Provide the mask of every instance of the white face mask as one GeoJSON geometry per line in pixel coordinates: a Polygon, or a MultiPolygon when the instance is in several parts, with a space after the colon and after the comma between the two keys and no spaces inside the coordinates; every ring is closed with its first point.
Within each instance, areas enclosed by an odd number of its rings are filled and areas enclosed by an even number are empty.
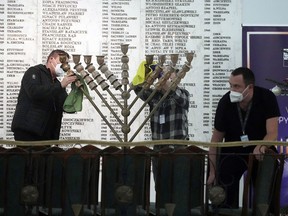
{"type": "MultiPolygon", "coordinates": [[[[248,88],[248,85],[243,91],[242,93],[234,91],[230,91],[230,101],[233,103],[240,102],[244,99],[243,94],[248,88]]],[[[248,94],[245,96],[246,97],[248,94]]]]}
{"type": "Polygon", "coordinates": [[[57,64],[55,67],[55,71],[56,77],[59,77],[64,76],[65,71],[64,73],[64,71],[61,67],[62,64],[57,64]]]}

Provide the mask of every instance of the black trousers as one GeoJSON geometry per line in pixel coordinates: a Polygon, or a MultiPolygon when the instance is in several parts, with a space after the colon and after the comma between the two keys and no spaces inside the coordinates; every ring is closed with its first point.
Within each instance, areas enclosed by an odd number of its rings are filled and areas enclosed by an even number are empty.
{"type": "MultiPolygon", "coordinates": [[[[248,167],[248,156],[230,155],[224,155],[226,156],[221,156],[219,161],[218,168],[218,184],[222,186],[225,189],[226,193],[226,199],[224,205],[223,203],[223,207],[232,208],[238,208],[239,206],[239,182],[241,178],[247,169],[248,167]]],[[[256,170],[257,168],[253,166],[252,177],[252,179],[255,179],[256,174],[256,170]]]]}
{"type": "Polygon", "coordinates": [[[15,130],[14,133],[14,139],[17,141],[37,141],[44,140],[43,137],[27,131],[19,130],[15,130]]]}
{"type": "MultiPolygon", "coordinates": [[[[217,177],[218,184],[225,188],[226,194],[226,200],[222,207],[233,208],[239,208],[239,182],[241,178],[248,168],[248,163],[249,153],[246,152],[246,154],[221,154],[219,160],[217,167],[218,173],[217,171],[218,179],[217,177]]],[[[255,185],[255,181],[257,176],[258,168],[258,160],[255,159],[253,162],[252,175],[252,186],[255,185]]],[[[277,153],[276,149],[273,145],[270,149],[277,153]]]]}

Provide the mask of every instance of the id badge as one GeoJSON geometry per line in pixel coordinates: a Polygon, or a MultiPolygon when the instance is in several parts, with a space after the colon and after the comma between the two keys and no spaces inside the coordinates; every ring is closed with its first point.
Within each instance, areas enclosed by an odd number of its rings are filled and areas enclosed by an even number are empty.
{"type": "Polygon", "coordinates": [[[248,135],[243,135],[241,136],[240,137],[241,141],[244,142],[250,141],[249,140],[248,135]]]}
{"type": "MultiPolygon", "coordinates": [[[[249,140],[248,135],[243,135],[241,136],[240,137],[240,138],[242,142],[248,142],[249,140]]],[[[244,147],[249,146],[247,144],[245,145],[242,146],[244,147]]]]}
{"type": "Polygon", "coordinates": [[[162,113],[159,117],[159,122],[160,124],[164,124],[165,122],[165,115],[163,114],[162,113]]]}

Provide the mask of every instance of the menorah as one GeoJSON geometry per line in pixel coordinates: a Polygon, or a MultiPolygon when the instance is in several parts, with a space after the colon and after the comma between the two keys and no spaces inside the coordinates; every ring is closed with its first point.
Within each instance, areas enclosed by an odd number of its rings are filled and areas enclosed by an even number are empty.
{"type": "Polygon", "coordinates": [[[185,76],[191,67],[191,63],[195,54],[194,52],[189,52],[185,53],[186,59],[187,60],[177,74],[177,75],[172,81],[168,89],[158,103],[145,119],[135,132],[130,138],[128,136],[131,131],[131,126],[144,109],[147,104],[162,87],[170,77],[171,74],[177,70],[176,64],[177,65],[179,54],[170,54],[171,63],[165,66],[166,59],[166,55],[159,55],[157,64],[154,71],[150,74],[150,65],[153,63],[154,55],[146,55],[145,74],[147,74],[145,81],[141,84],[143,87],[141,91],[145,91],[153,86],[154,88],[151,94],[134,115],[129,119],[131,109],[135,104],[139,98],[137,95],[129,105],[127,100],[131,97],[131,92],[136,87],[129,83],[129,64],[128,66],[129,58],[127,55],[129,44],[121,44],[121,51],[123,55],[121,59],[122,64],[121,68],[122,72],[121,83],[109,69],[105,61],[105,55],[100,55],[96,56],[99,67],[97,71],[92,62],[91,64],[92,55],[83,55],[86,66],[85,69],[80,61],[81,54],[72,55],[75,70],[72,70],[70,66],[66,61],[66,55],[60,56],[61,68],[68,74],[73,73],[81,76],[91,91],[94,91],[109,110],[113,116],[121,126],[121,131],[123,134],[123,139],[121,138],[119,133],[114,129],[105,116],[100,108],[96,105],[91,96],[84,91],[83,83],[78,80],[75,82],[76,86],[80,89],[116,137],[121,142],[132,142],[137,135],[141,130],[149,119],[154,113],[171,91],[176,89],[177,86],[185,76]],[[111,107],[111,106],[103,96],[98,88],[99,85],[103,91],[107,92],[120,108],[122,117],[119,117],[111,107]],[[122,103],[115,96],[112,92],[108,83],[106,81],[108,80],[115,90],[121,92],[122,103]],[[163,73],[163,77],[159,78],[159,73],[163,73]],[[104,74],[105,78],[101,75],[104,74]]]}

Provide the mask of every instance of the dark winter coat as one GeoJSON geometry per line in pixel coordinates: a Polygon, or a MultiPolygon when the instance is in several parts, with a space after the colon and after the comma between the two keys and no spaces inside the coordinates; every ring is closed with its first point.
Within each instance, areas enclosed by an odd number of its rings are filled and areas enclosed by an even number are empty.
{"type": "Polygon", "coordinates": [[[61,87],[61,84],[57,78],[53,79],[50,70],[46,68],[46,66],[41,64],[29,68],[23,76],[17,104],[11,127],[12,131],[18,130],[25,131],[44,138],[42,140],[59,139],[63,110],[63,104],[67,96],[67,93],[65,89],[61,87]]]}

